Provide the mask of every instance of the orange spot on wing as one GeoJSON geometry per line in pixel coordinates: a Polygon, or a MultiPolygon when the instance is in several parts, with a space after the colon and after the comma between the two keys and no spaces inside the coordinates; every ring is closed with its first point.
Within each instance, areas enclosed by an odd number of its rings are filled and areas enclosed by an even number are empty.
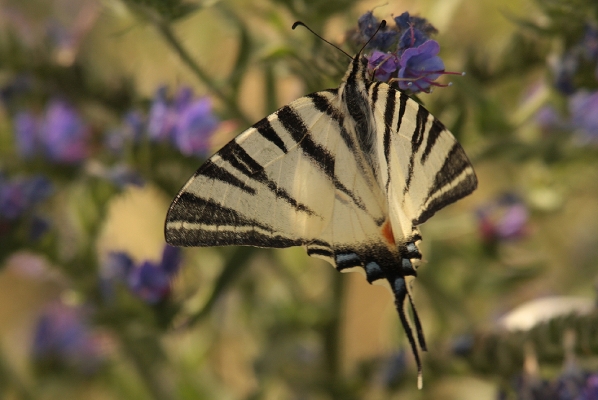
{"type": "Polygon", "coordinates": [[[395,242],[393,232],[389,220],[387,220],[382,227],[382,234],[386,240],[389,244],[394,246],[395,242]]]}

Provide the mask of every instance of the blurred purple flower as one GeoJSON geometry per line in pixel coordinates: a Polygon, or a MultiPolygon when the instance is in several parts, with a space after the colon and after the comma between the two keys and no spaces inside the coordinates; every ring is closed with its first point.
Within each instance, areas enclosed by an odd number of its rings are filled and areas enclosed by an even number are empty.
{"type": "Polygon", "coordinates": [[[36,362],[49,367],[53,370],[57,367],[73,368],[80,372],[87,374],[94,373],[104,360],[103,337],[97,332],[92,331],[85,321],[83,309],[70,307],[59,303],[48,306],[38,320],[35,330],[32,349],[32,356],[36,362]]]}
{"type": "Polygon", "coordinates": [[[406,373],[407,369],[407,360],[406,353],[403,349],[391,355],[383,361],[383,364],[380,372],[381,374],[381,379],[383,383],[386,387],[392,387],[396,386],[399,381],[403,378],[406,373]]]}
{"type": "Polygon", "coordinates": [[[398,31],[391,29],[387,26],[379,30],[375,37],[373,36],[380,24],[377,18],[373,16],[372,11],[369,11],[358,18],[358,30],[360,34],[360,40],[364,43],[369,41],[368,48],[369,48],[385,51],[389,51],[396,42],[399,35],[398,31]]]}
{"type": "Polygon", "coordinates": [[[25,158],[29,158],[40,153],[52,161],[59,163],[75,164],[80,162],[86,158],[89,152],[89,140],[90,130],[72,106],[61,100],[53,99],[48,105],[42,118],[35,116],[29,112],[19,112],[15,118],[15,137],[19,154],[25,158]]]}
{"type": "Polygon", "coordinates": [[[535,120],[538,125],[543,132],[547,133],[557,131],[570,129],[570,124],[562,118],[555,108],[550,105],[546,105],[541,108],[535,115],[535,120]]]}
{"type": "Polygon", "coordinates": [[[413,28],[421,31],[424,35],[429,36],[438,33],[437,29],[424,18],[419,17],[410,15],[409,12],[404,12],[399,16],[395,17],[394,20],[398,28],[403,31],[413,28]]]}
{"type": "Polygon", "coordinates": [[[568,51],[554,64],[553,68],[554,80],[554,84],[557,90],[566,95],[570,95],[574,93],[576,89],[573,81],[575,73],[577,72],[579,64],[578,55],[573,51],[568,51]]]}
{"type": "Polygon", "coordinates": [[[167,98],[167,86],[161,86],[157,90],[149,112],[148,125],[148,132],[150,140],[163,141],[170,138],[176,122],[176,113],[168,103],[167,98]]]}
{"type": "Polygon", "coordinates": [[[107,131],[104,135],[104,143],[110,151],[116,154],[121,154],[124,149],[127,142],[138,143],[143,136],[145,129],[145,116],[139,111],[134,110],[126,113],[122,119],[121,126],[117,128],[113,128],[107,131]]]}
{"type": "Polygon", "coordinates": [[[136,142],[140,140],[143,134],[145,126],[145,121],[144,116],[141,112],[137,111],[130,111],[125,114],[123,119],[125,132],[124,133],[126,137],[134,142],[136,142]]]}
{"type": "Polygon", "coordinates": [[[212,104],[209,98],[205,97],[194,100],[192,89],[188,87],[181,87],[172,101],[168,99],[166,93],[166,87],[160,87],[155,96],[150,112],[148,126],[148,133],[151,140],[158,141],[165,141],[170,140],[179,151],[186,155],[193,155],[204,156],[209,149],[209,142],[212,135],[221,123],[212,111],[212,104]]]}
{"type": "Polygon", "coordinates": [[[34,156],[38,150],[39,144],[39,122],[35,116],[31,113],[26,111],[24,112],[20,112],[15,116],[14,125],[16,143],[19,154],[24,158],[30,158],[34,156]]]}
{"type": "Polygon", "coordinates": [[[583,389],[579,400],[598,400],[598,374],[594,373],[589,375],[585,383],[585,387],[583,389]]]}
{"type": "Polygon", "coordinates": [[[0,219],[5,220],[15,220],[20,217],[29,213],[31,209],[37,204],[50,196],[53,190],[51,182],[44,177],[38,176],[28,179],[20,178],[7,181],[1,173],[0,176],[0,219]]]}
{"type": "Polygon", "coordinates": [[[61,100],[53,100],[47,107],[44,121],[41,128],[41,133],[40,137],[44,144],[47,155],[51,160],[58,162],[71,164],[78,163],[86,158],[88,154],[88,143],[90,131],[73,107],[61,100]]]}
{"type": "Polygon", "coordinates": [[[512,194],[505,194],[488,204],[478,209],[477,212],[478,223],[481,235],[484,240],[491,243],[498,241],[502,241],[518,239],[524,237],[528,232],[528,224],[529,214],[527,208],[519,198],[512,194]]]}
{"type": "Polygon", "coordinates": [[[444,63],[437,55],[440,49],[439,44],[433,40],[429,40],[416,48],[409,48],[402,53],[400,60],[400,69],[398,74],[399,80],[399,88],[403,90],[420,91],[429,91],[430,85],[441,86],[433,81],[445,73],[444,63]]]}
{"type": "Polygon", "coordinates": [[[588,60],[593,61],[598,61],[598,30],[595,26],[587,25],[586,28],[585,35],[582,41],[582,46],[584,54],[588,60]]]}
{"type": "Polygon", "coordinates": [[[0,87],[0,101],[6,106],[11,103],[14,98],[29,91],[32,85],[30,77],[24,74],[18,74],[5,84],[0,87]]]}
{"type": "Polygon", "coordinates": [[[154,304],[166,299],[169,295],[171,291],[171,281],[178,271],[180,265],[181,259],[180,249],[170,246],[165,246],[160,263],[145,260],[139,265],[135,265],[130,256],[123,252],[116,252],[110,253],[107,260],[102,266],[102,289],[107,297],[112,297],[113,285],[118,282],[125,283],[129,289],[138,297],[147,303],[154,304]]]}
{"type": "Polygon", "coordinates": [[[364,40],[369,40],[373,35],[380,24],[377,18],[374,16],[372,11],[368,11],[362,15],[358,19],[358,28],[362,35],[364,40]]]}
{"type": "Polygon", "coordinates": [[[569,98],[569,107],[571,118],[571,123],[576,130],[582,135],[585,140],[594,142],[598,141],[598,91],[591,93],[584,91],[580,91],[569,98]]]}
{"type": "Polygon", "coordinates": [[[205,97],[194,102],[181,111],[177,123],[173,140],[177,148],[185,155],[201,155],[205,156],[209,149],[210,138],[218,127],[219,121],[212,112],[212,105],[209,98],[205,97]]]}
{"type": "Polygon", "coordinates": [[[145,183],[142,177],[138,173],[127,166],[126,165],[118,164],[107,169],[105,177],[121,189],[129,185],[133,185],[135,186],[142,187],[145,183]]]}
{"type": "Polygon", "coordinates": [[[386,82],[390,79],[391,75],[397,71],[399,66],[399,62],[396,55],[380,52],[382,51],[375,50],[368,58],[368,70],[371,74],[375,72],[374,78],[380,81],[386,82]]]}
{"type": "Polygon", "coordinates": [[[360,40],[363,44],[369,41],[368,48],[384,51],[390,50],[396,42],[399,35],[398,31],[387,26],[379,30],[375,37],[373,36],[380,24],[377,18],[373,16],[372,11],[368,11],[358,18],[358,29],[360,36],[360,40]]]}
{"type": "Polygon", "coordinates": [[[189,87],[183,85],[178,91],[175,96],[174,101],[174,108],[176,112],[180,113],[184,112],[186,108],[192,105],[193,95],[193,90],[189,87]]]}

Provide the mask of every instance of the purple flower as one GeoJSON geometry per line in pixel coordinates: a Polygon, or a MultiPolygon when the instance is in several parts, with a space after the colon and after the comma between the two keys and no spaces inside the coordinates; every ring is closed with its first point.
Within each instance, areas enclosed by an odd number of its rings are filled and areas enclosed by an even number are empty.
{"type": "Polygon", "coordinates": [[[581,91],[570,97],[569,102],[569,107],[571,118],[571,123],[586,140],[595,142],[598,141],[598,91],[591,93],[585,91],[581,91]]]}
{"type": "Polygon", "coordinates": [[[36,326],[32,349],[32,355],[38,365],[47,366],[53,370],[57,367],[71,368],[86,374],[95,372],[104,360],[103,337],[97,332],[92,331],[85,321],[83,310],[79,308],[74,308],[58,303],[48,306],[40,317],[36,326]]]}
{"type": "Polygon", "coordinates": [[[205,155],[209,148],[209,139],[218,127],[219,121],[212,112],[212,105],[209,98],[205,97],[194,102],[184,109],[180,114],[173,139],[176,146],[184,155],[205,155]]]}
{"type": "Polygon", "coordinates": [[[369,56],[368,63],[368,71],[372,74],[375,72],[374,78],[380,81],[386,82],[390,79],[391,75],[397,71],[399,66],[399,61],[396,55],[381,52],[381,51],[376,50],[369,56]]]}
{"type": "Polygon", "coordinates": [[[148,129],[149,139],[157,141],[163,141],[170,138],[176,121],[176,114],[167,101],[167,88],[163,86],[157,90],[149,112],[148,129]]]}
{"type": "Polygon", "coordinates": [[[394,18],[395,23],[401,32],[412,28],[416,29],[420,31],[427,36],[438,33],[437,29],[432,25],[424,18],[419,17],[415,16],[411,16],[407,11],[402,14],[394,18]]]}
{"type": "Polygon", "coordinates": [[[570,127],[569,123],[562,118],[555,108],[550,105],[546,105],[541,108],[535,115],[535,120],[543,132],[547,133],[556,131],[569,129],[570,127]]]}
{"type": "Polygon", "coordinates": [[[419,47],[430,39],[421,31],[417,29],[413,28],[409,28],[402,34],[398,44],[399,52],[401,53],[410,48],[419,47]]]}
{"type": "Polygon", "coordinates": [[[576,89],[573,80],[579,66],[579,61],[577,56],[574,51],[569,51],[562,56],[553,66],[554,80],[555,80],[554,84],[557,90],[566,95],[570,95],[574,93],[576,89]]]}
{"type": "Polygon", "coordinates": [[[429,40],[416,48],[409,48],[402,53],[400,60],[399,81],[399,88],[403,90],[409,90],[414,92],[421,91],[429,91],[430,85],[442,86],[434,82],[441,75],[445,73],[444,63],[437,55],[440,49],[439,44],[433,40],[429,40]]]}
{"type": "Polygon", "coordinates": [[[591,61],[598,61],[598,30],[595,26],[587,25],[585,35],[582,41],[582,45],[583,51],[587,59],[591,61]]]}
{"type": "Polygon", "coordinates": [[[32,87],[32,83],[30,77],[23,74],[19,74],[2,86],[0,86],[0,102],[4,103],[5,105],[9,105],[15,98],[29,91],[32,87]]]}
{"type": "Polygon", "coordinates": [[[372,37],[378,28],[380,23],[375,16],[374,18],[372,11],[369,11],[358,18],[358,28],[360,39],[363,43],[369,41],[368,48],[379,49],[377,50],[387,51],[396,43],[398,36],[398,31],[391,29],[387,26],[379,30],[375,37],[372,37]]]}
{"type": "Polygon", "coordinates": [[[112,286],[118,282],[125,283],[131,292],[144,301],[150,304],[155,304],[166,299],[169,295],[171,291],[171,280],[178,271],[181,260],[180,249],[167,245],[164,249],[161,261],[158,263],[151,261],[144,261],[139,265],[135,265],[131,258],[125,253],[121,252],[116,252],[109,254],[107,261],[102,265],[103,284],[102,288],[106,296],[111,297],[113,292],[112,286]]]}
{"type": "Polygon", "coordinates": [[[592,373],[587,379],[579,400],[594,400],[598,399],[598,374],[592,373]]]}
{"type": "Polygon", "coordinates": [[[371,38],[374,34],[380,23],[376,17],[374,16],[372,11],[368,11],[358,18],[358,29],[362,34],[364,39],[367,40],[371,38]]]}
{"type": "Polygon", "coordinates": [[[394,18],[396,25],[402,34],[399,40],[398,49],[400,54],[406,49],[420,46],[430,39],[430,36],[437,33],[437,31],[426,19],[419,17],[411,17],[408,12],[405,12],[399,16],[394,18]]]}
{"type": "Polygon", "coordinates": [[[192,90],[187,87],[180,88],[173,100],[169,100],[166,95],[166,87],[160,87],[157,92],[150,111],[148,126],[148,132],[151,140],[160,141],[170,141],[182,154],[204,156],[209,149],[209,142],[210,138],[217,128],[220,122],[212,112],[212,105],[210,99],[206,97],[194,100],[192,90]]]}
{"type": "Polygon", "coordinates": [[[88,153],[89,128],[84,123],[73,107],[60,100],[53,100],[49,105],[46,110],[44,121],[41,128],[41,139],[45,147],[46,153],[50,160],[58,162],[71,164],[78,163],[86,158],[88,153]]]}
{"type": "Polygon", "coordinates": [[[133,185],[135,186],[142,187],[145,183],[142,177],[135,171],[131,169],[125,165],[120,164],[111,167],[107,169],[105,176],[106,178],[121,189],[129,185],[133,185]]]}
{"type": "Polygon", "coordinates": [[[43,177],[39,176],[28,179],[17,179],[10,181],[6,181],[4,177],[0,174],[0,219],[5,220],[15,220],[27,214],[35,205],[49,197],[53,190],[50,181],[43,177]]]}
{"type": "Polygon", "coordinates": [[[125,115],[123,119],[125,132],[124,130],[125,136],[135,142],[139,141],[141,138],[144,130],[145,122],[144,117],[142,113],[138,111],[128,111],[125,115]]]}
{"type": "Polygon", "coordinates": [[[506,194],[477,210],[477,215],[480,232],[484,240],[491,243],[493,242],[518,239],[524,237],[528,231],[528,224],[529,214],[527,209],[521,200],[516,196],[512,194],[506,194]]]}
{"type": "Polygon", "coordinates": [[[38,150],[39,142],[38,131],[39,133],[39,123],[36,117],[31,112],[21,112],[16,115],[14,122],[15,137],[18,151],[23,158],[30,158],[35,155],[38,150]]]}

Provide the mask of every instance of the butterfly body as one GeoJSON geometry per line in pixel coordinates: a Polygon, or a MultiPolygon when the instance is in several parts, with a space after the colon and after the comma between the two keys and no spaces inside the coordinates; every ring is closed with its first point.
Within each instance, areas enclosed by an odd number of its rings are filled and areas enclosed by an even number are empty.
{"type": "Polygon", "coordinates": [[[418,227],[440,209],[472,192],[477,186],[476,176],[462,148],[444,126],[423,107],[386,83],[373,81],[368,78],[367,59],[358,54],[353,60],[339,88],[316,92],[296,100],[261,120],[231,141],[201,166],[173,201],[166,220],[165,235],[168,243],[179,246],[248,245],[262,247],[304,246],[309,255],[327,260],[340,271],[362,270],[370,283],[387,283],[394,294],[398,312],[421,371],[418,347],[425,350],[423,334],[416,312],[412,321],[407,317],[406,308],[413,305],[407,279],[416,275],[415,262],[422,257],[417,245],[421,238],[418,227]]]}

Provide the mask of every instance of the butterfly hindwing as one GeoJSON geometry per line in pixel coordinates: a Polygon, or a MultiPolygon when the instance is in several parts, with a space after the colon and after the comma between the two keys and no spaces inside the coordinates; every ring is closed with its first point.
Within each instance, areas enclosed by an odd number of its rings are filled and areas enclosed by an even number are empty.
{"type": "Polygon", "coordinates": [[[412,100],[403,93],[386,84],[370,85],[370,96],[374,101],[373,114],[378,132],[383,132],[382,140],[378,140],[378,151],[381,166],[380,171],[381,184],[385,187],[391,212],[396,213],[403,231],[401,236],[409,237],[416,226],[424,222],[443,207],[471,193],[477,186],[477,179],[470,163],[461,146],[439,120],[429,113],[423,106],[412,100]]]}

